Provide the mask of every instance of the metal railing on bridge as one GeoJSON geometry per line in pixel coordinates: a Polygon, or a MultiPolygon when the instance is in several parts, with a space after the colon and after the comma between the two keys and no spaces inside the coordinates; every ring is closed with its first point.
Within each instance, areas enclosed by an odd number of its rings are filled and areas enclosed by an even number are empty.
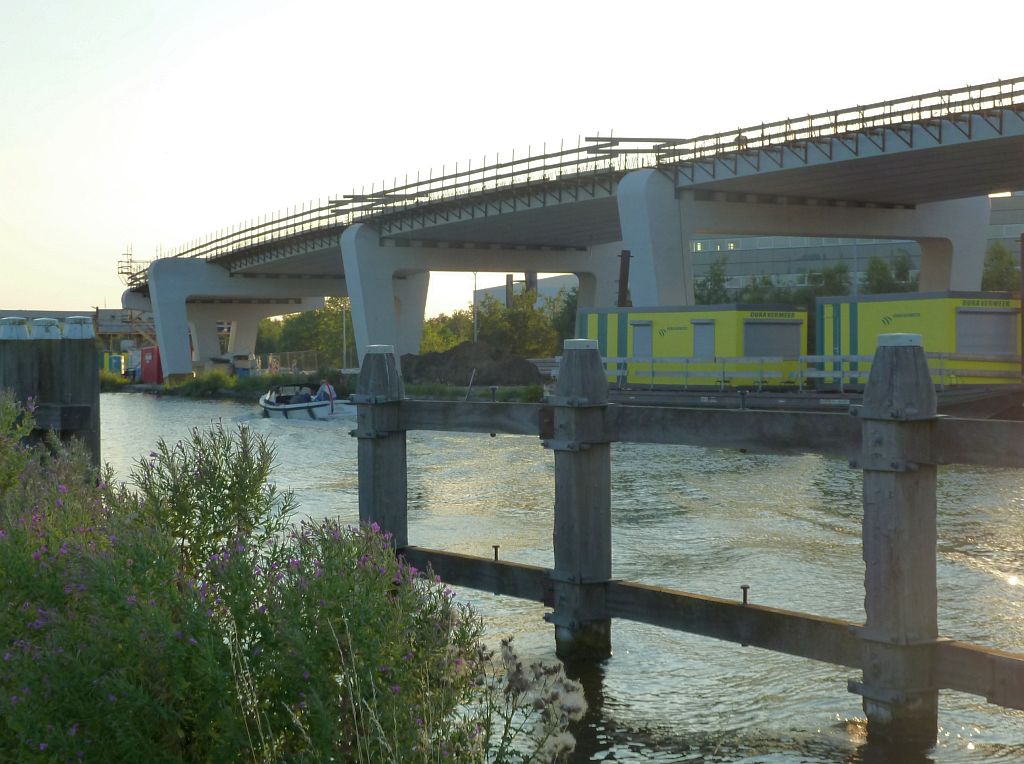
{"type": "MultiPolygon", "coordinates": [[[[370,186],[333,199],[313,201],[234,226],[166,251],[158,251],[157,257],[194,257],[208,259],[304,234],[335,231],[360,220],[367,220],[450,199],[470,197],[508,187],[527,187],[532,184],[577,183],[601,174],[619,175],[645,167],[679,165],[723,153],[749,151],[824,140],[845,134],[919,123],[926,128],[938,120],[950,120],[955,124],[967,114],[995,120],[1006,110],[1024,113],[1024,77],[876,103],[689,138],[588,137],[579,139],[574,147],[561,143],[556,151],[543,144],[537,154],[532,146],[523,154],[494,155],[493,161],[445,165],[435,174],[434,170],[370,186]]],[[[147,262],[125,257],[118,270],[130,288],[145,283],[147,262]]]]}
{"type": "Polygon", "coordinates": [[[682,139],[648,138],[609,138],[614,145],[606,149],[597,149],[618,155],[633,152],[643,155],[655,152],[658,165],[670,165],[697,160],[728,152],[758,150],[788,144],[818,141],[845,134],[913,124],[927,125],[935,120],[951,120],[956,123],[958,117],[977,114],[997,119],[996,113],[1005,110],[1024,111],[1024,77],[941,91],[773,122],[739,128],[735,130],[682,139]]]}

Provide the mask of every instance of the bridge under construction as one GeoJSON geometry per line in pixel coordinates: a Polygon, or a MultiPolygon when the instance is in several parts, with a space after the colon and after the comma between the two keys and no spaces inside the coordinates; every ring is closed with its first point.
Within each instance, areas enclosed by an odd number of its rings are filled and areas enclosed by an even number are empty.
{"type": "Polygon", "coordinates": [[[915,240],[921,248],[920,290],[978,290],[989,218],[988,194],[1024,188],[1024,77],[767,123],[694,138],[587,137],[570,146],[550,147],[390,182],[294,209],[205,237],[146,262],[122,261],[125,309],[152,310],[165,373],[188,374],[221,353],[216,324],[230,321],[229,353],[252,352],[260,318],[319,307],[326,296],[349,296],[360,358],[370,344],[394,345],[402,353],[418,351],[430,271],[563,272],[578,275],[580,307],[614,307],[626,286],[634,306],[687,306],[694,303],[693,240],[706,235],[814,236],[915,240]],[[620,265],[623,250],[631,253],[627,286],[620,265]]]}

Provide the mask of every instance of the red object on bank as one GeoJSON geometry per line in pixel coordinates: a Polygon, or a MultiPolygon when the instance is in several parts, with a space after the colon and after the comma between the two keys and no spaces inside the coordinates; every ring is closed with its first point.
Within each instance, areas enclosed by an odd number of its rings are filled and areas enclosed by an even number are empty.
{"type": "Polygon", "coordinates": [[[141,380],[143,383],[156,384],[163,384],[163,376],[158,346],[150,346],[141,348],[141,380]]]}

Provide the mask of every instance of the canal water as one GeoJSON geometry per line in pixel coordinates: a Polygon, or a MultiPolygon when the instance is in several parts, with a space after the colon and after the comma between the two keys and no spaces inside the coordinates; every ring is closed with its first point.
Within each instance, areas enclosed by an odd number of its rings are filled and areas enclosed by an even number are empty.
{"type": "MultiPolygon", "coordinates": [[[[819,456],[759,455],[691,447],[614,444],[612,454],[613,575],[618,578],[739,600],[741,583],[749,585],[751,602],[850,620],[862,620],[864,590],[860,540],[860,474],[843,461],[819,456]]],[[[617,619],[612,626],[613,657],[587,675],[592,712],[578,738],[576,761],[725,762],[866,762],[902,760],[867,746],[860,698],[845,690],[854,671],[617,619]]],[[[497,543],[503,560],[552,566],[553,456],[533,437],[419,432],[409,434],[410,543],[488,557],[497,543]]],[[[945,636],[1024,653],[1024,471],[943,468],[939,478],[939,631],[945,636]]],[[[302,514],[358,522],[354,413],[344,413],[329,421],[262,419],[255,404],[123,394],[101,395],[103,459],[121,476],[161,438],[174,442],[195,427],[245,425],[272,438],[278,452],[277,483],[296,492],[302,514]]],[[[936,749],[920,762],[1024,761],[1024,713],[987,705],[981,697],[943,691],[936,749]]],[[[490,638],[512,635],[526,657],[554,658],[553,628],[543,621],[544,606],[463,589],[458,593],[485,617],[490,638]]]]}

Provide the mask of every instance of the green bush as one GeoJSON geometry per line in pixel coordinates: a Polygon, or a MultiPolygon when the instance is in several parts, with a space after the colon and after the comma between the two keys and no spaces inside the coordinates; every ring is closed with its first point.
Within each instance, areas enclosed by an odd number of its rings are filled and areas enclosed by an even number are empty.
{"type": "Polygon", "coordinates": [[[219,369],[202,373],[181,382],[165,382],[164,387],[168,392],[178,395],[203,398],[214,397],[220,392],[234,389],[235,383],[235,377],[219,369]]]}
{"type": "Polygon", "coordinates": [[[102,392],[116,392],[120,390],[131,383],[129,379],[120,374],[103,369],[100,369],[100,388],[102,392]]]}
{"type": "Polygon", "coordinates": [[[375,525],[350,529],[333,520],[293,522],[294,499],[268,482],[275,453],[266,441],[242,427],[235,435],[218,426],[172,445],[164,443],[136,464],[127,484],[114,484],[109,473],[98,480],[84,450],[53,443],[39,449],[23,444],[31,419],[6,396],[0,395],[0,680],[5,713],[0,718],[0,761],[227,761],[484,762],[553,761],[572,747],[565,725],[582,714],[582,696],[554,667],[523,667],[507,644],[498,663],[481,645],[478,618],[453,601],[452,591],[395,556],[388,536],[375,525]]]}

